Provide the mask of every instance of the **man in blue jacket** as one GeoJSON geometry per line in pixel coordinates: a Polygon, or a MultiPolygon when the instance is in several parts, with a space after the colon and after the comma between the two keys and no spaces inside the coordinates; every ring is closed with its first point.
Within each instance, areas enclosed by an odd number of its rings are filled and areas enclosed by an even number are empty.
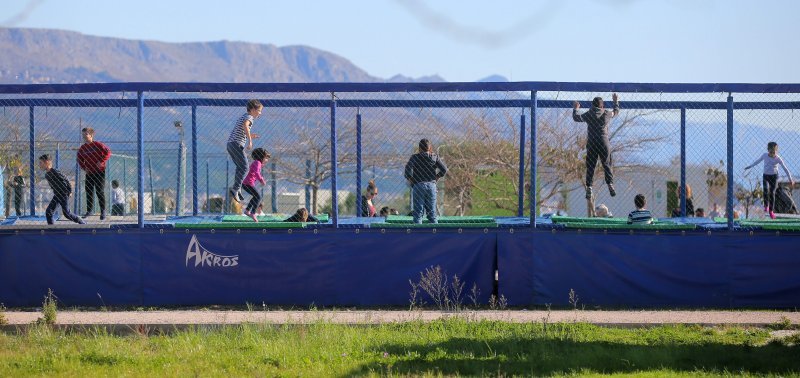
{"type": "Polygon", "coordinates": [[[437,223],[436,204],[436,181],[440,178],[444,177],[447,171],[447,167],[438,155],[433,153],[433,147],[428,139],[422,139],[419,143],[419,152],[411,156],[405,167],[404,175],[412,187],[413,217],[414,223],[421,224],[424,213],[431,224],[437,223]]]}

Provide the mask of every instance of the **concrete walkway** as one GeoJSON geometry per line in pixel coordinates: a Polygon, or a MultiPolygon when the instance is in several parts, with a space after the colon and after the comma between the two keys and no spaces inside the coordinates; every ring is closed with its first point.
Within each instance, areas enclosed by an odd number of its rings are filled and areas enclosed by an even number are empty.
{"type": "MultiPolygon", "coordinates": [[[[581,322],[609,326],[636,327],[669,324],[764,326],[789,320],[793,324],[800,324],[800,312],[756,311],[568,311],[528,311],[524,310],[443,312],[435,311],[269,311],[255,310],[251,311],[178,310],[174,311],[83,312],[73,311],[58,311],[56,324],[67,326],[111,325],[136,327],[145,326],[228,325],[246,323],[277,324],[307,324],[321,321],[342,324],[375,324],[396,322],[425,321],[456,317],[472,320],[494,320],[520,323],[525,322],[581,322]]],[[[25,312],[5,311],[5,316],[9,327],[29,324],[42,316],[41,312],[25,312]]]]}

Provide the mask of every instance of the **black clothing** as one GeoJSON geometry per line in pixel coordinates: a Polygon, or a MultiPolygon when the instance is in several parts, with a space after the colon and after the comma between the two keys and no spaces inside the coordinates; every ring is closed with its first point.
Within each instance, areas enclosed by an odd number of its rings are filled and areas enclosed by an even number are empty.
{"type": "Polygon", "coordinates": [[[86,205],[86,213],[92,213],[94,204],[94,195],[96,191],[101,214],[105,214],[105,210],[106,204],[104,191],[105,177],[105,171],[99,171],[101,172],[92,173],[86,172],[85,177],[86,205]]]}
{"type": "Polygon", "coordinates": [[[242,188],[246,192],[252,196],[246,207],[245,211],[248,213],[255,213],[261,200],[260,194],[255,187],[246,184],[242,184],[242,188]]]}
{"type": "MultiPolygon", "coordinates": [[[[370,210],[368,202],[367,203],[368,199],[363,194],[361,197],[361,203],[359,215],[361,217],[375,217],[377,216],[377,212],[370,215],[370,210]]],[[[374,204],[373,207],[374,209],[374,204]]]]}
{"type": "Polygon", "coordinates": [[[45,174],[45,178],[54,193],[54,197],[50,202],[45,211],[46,218],[48,224],[53,224],[53,214],[57,206],[61,206],[63,215],[75,223],[82,223],[82,220],[68,210],[68,199],[72,191],[71,185],[64,175],[55,168],[50,168],[45,174]]]}
{"type": "Polygon", "coordinates": [[[405,167],[404,174],[405,178],[413,185],[422,182],[431,182],[445,176],[447,171],[447,167],[437,154],[421,152],[411,156],[405,167]]]}
{"type": "Polygon", "coordinates": [[[52,168],[45,173],[45,178],[51,188],[55,194],[62,194],[67,197],[71,194],[72,190],[71,184],[61,172],[54,168],[52,168]]]}
{"type": "MultiPolygon", "coordinates": [[[[691,198],[686,198],[686,217],[694,217],[695,213],[693,203],[691,198]]],[[[671,216],[674,217],[680,217],[681,215],[680,209],[680,205],[674,209],[673,210],[671,216]]]]}
{"type": "Polygon", "coordinates": [[[763,174],[763,186],[764,202],[766,207],[774,212],[775,202],[775,198],[777,182],[778,174],[763,174]]]}
{"type": "Polygon", "coordinates": [[[609,184],[613,183],[613,175],[610,144],[608,138],[608,126],[613,118],[619,113],[619,105],[615,102],[613,111],[597,108],[593,106],[590,110],[582,114],[578,114],[577,110],[573,110],[573,120],[577,122],[587,122],[587,144],[586,167],[586,186],[591,187],[593,183],[594,172],[598,158],[603,166],[605,177],[605,182],[609,184]]]}
{"type": "Polygon", "coordinates": [[[123,204],[112,204],[111,215],[114,216],[123,216],[124,214],[124,209],[125,205],[123,204]]]}
{"type": "MultiPolygon", "coordinates": [[[[302,222],[302,220],[296,215],[298,214],[294,214],[294,215],[283,221],[286,222],[302,222]]],[[[312,215],[309,214],[307,219],[306,222],[319,222],[319,220],[312,215]]]]}
{"type": "Polygon", "coordinates": [[[17,216],[21,216],[22,212],[21,208],[22,206],[23,196],[25,184],[24,177],[19,175],[13,177],[12,181],[12,185],[14,189],[13,194],[13,199],[15,210],[17,216]]]}
{"type": "Polygon", "coordinates": [[[53,214],[57,206],[61,206],[63,215],[70,220],[76,223],[83,224],[82,220],[74,214],[71,213],[68,208],[68,201],[69,193],[66,194],[56,193],[50,202],[45,211],[46,218],[48,224],[52,225],[54,222],[53,218],[53,214]]]}

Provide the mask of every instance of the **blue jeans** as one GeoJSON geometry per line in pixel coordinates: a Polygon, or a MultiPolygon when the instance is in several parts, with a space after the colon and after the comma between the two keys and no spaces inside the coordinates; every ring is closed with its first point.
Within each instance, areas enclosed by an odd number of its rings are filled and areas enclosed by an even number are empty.
{"type": "Polygon", "coordinates": [[[241,189],[244,178],[248,168],[243,146],[233,142],[229,142],[227,145],[227,150],[235,165],[235,177],[231,188],[234,192],[238,192],[241,189]]]}
{"type": "Polygon", "coordinates": [[[413,222],[421,225],[423,214],[425,214],[428,220],[433,224],[437,223],[436,206],[436,196],[437,194],[435,182],[421,182],[413,185],[412,189],[413,209],[413,222]]]}

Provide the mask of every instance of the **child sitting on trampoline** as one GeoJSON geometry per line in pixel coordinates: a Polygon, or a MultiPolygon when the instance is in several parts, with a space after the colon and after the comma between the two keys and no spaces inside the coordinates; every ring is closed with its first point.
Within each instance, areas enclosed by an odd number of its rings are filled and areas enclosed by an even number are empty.
{"type": "Polygon", "coordinates": [[[244,214],[250,217],[256,222],[258,222],[257,213],[258,207],[262,197],[255,187],[255,181],[258,180],[262,185],[266,185],[266,181],[261,174],[262,165],[266,163],[271,156],[264,148],[257,148],[252,151],[251,156],[253,160],[249,168],[249,170],[242,183],[242,189],[252,196],[245,210],[244,214]]]}
{"type": "Polygon", "coordinates": [[[54,193],[53,197],[45,211],[47,222],[50,225],[54,224],[53,214],[57,206],[61,206],[64,216],[74,222],[80,224],[86,224],[81,218],[71,213],[68,208],[68,199],[71,194],[72,190],[71,184],[61,172],[52,167],[52,162],[48,154],[44,154],[39,157],[39,166],[42,170],[46,171],[45,178],[54,193]]]}
{"type": "Polygon", "coordinates": [[[634,201],[636,208],[637,209],[628,214],[628,224],[652,224],[653,220],[651,212],[645,208],[646,204],[646,197],[642,194],[636,194],[634,201]]]}
{"type": "Polygon", "coordinates": [[[283,221],[286,222],[319,222],[317,218],[309,214],[308,210],[305,208],[299,208],[296,213],[292,216],[283,221]]]}
{"type": "Polygon", "coordinates": [[[793,179],[782,158],[778,154],[778,144],[775,142],[769,142],[767,146],[768,152],[763,154],[760,158],[743,169],[746,171],[763,161],[763,178],[764,208],[765,212],[769,214],[770,218],[775,219],[776,217],[774,213],[775,205],[775,197],[778,174],[778,165],[781,166],[789,180],[791,186],[795,185],[793,179]]]}

